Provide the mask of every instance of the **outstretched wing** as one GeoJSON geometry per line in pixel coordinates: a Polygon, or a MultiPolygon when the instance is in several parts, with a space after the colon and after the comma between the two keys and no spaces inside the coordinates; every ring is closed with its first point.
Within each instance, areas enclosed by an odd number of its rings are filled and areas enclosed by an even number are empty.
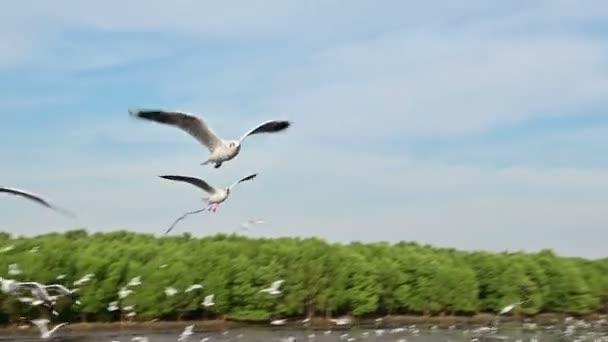
{"type": "Polygon", "coordinates": [[[0,193],[5,193],[23,197],[27,199],[35,202],[43,206],[61,213],[67,216],[74,218],[76,217],[74,214],[64,209],[54,205],[50,203],[50,202],[39,195],[23,190],[14,188],[6,187],[0,187],[0,193]]]}
{"type": "Polygon", "coordinates": [[[242,182],[248,181],[253,179],[258,175],[256,174],[252,174],[250,175],[245,177],[235,182],[229,186],[229,189],[231,189],[238,184],[242,182]]]}
{"type": "Polygon", "coordinates": [[[63,295],[70,295],[75,292],[79,290],[77,289],[73,291],[60,284],[50,284],[52,285],[47,285],[43,287],[49,292],[57,293],[63,295]]]}
{"type": "Polygon", "coordinates": [[[281,120],[270,120],[260,124],[246,133],[240,138],[240,142],[244,141],[245,138],[251,135],[265,133],[274,133],[282,131],[286,129],[291,125],[291,121],[281,120]]]}
{"type": "Polygon", "coordinates": [[[212,151],[222,144],[222,140],[212,131],[202,119],[188,113],[176,111],[132,109],[130,109],[129,113],[137,118],[144,119],[160,123],[174,126],[179,128],[186,132],[196,139],[202,144],[206,146],[211,153],[212,151]]]}
{"type": "Polygon", "coordinates": [[[185,182],[193,185],[211,194],[215,193],[217,190],[201,179],[193,177],[174,175],[164,175],[162,176],[158,176],[161,178],[170,180],[175,181],[185,182]]]}
{"type": "Polygon", "coordinates": [[[187,216],[199,213],[206,210],[205,209],[205,208],[201,209],[196,211],[190,212],[184,214],[174,221],[170,227],[169,227],[165,233],[165,235],[169,233],[175,226],[176,224],[187,217],[187,216]]]}

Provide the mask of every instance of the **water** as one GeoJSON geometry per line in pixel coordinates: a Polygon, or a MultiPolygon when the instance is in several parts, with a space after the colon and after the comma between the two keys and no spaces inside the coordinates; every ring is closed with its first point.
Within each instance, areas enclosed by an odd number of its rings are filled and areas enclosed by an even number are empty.
{"type": "MultiPolygon", "coordinates": [[[[563,330],[546,330],[526,331],[519,329],[501,329],[493,333],[483,333],[472,330],[411,330],[405,329],[401,331],[365,329],[359,329],[324,331],[257,328],[246,328],[242,329],[233,329],[226,332],[196,332],[186,341],[191,342],[200,342],[204,337],[209,342],[217,341],[222,342],[271,342],[289,342],[292,336],[296,342],[372,341],[385,342],[445,342],[476,341],[480,342],[489,341],[547,342],[552,341],[571,341],[608,342],[608,332],[590,331],[579,331],[570,336],[564,336],[563,330]]],[[[179,333],[164,334],[152,333],[147,334],[126,332],[85,334],[67,332],[63,331],[52,337],[52,341],[89,342],[109,342],[114,341],[131,342],[133,337],[144,336],[148,338],[149,342],[177,342],[179,333]]],[[[0,342],[9,341],[41,341],[35,335],[26,337],[0,337],[0,342]]]]}

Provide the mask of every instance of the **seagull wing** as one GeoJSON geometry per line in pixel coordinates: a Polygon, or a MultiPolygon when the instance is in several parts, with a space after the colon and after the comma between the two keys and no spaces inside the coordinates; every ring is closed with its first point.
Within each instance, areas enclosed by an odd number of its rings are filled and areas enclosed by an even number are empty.
{"type": "Polygon", "coordinates": [[[222,140],[212,131],[202,119],[188,113],[176,111],[132,109],[130,109],[129,113],[137,118],[144,119],[160,123],[174,126],[179,128],[186,132],[196,139],[202,144],[206,146],[210,152],[213,152],[216,148],[222,144],[222,140]]]}
{"type": "Polygon", "coordinates": [[[291,121],[279,120],[270,120],[260,124],[246,133],[239,139],[241,143],[249,136],[251,135],[263,133],[274,133],[282,131],[286,129],[291,125],[291,121]]]}
{"type": "Polygon", "coordinates": [[[216,189],[203,180],[198,178],[185,176],[173,175],[165,175],[161,176],[158,176],[161,178],[170,180],[175,181],[185,182],[195,186],[209,193],[210,194],[217,192],[217,189],[216,189]]]}
{"type": "Polygon", "coordinates": [[[50,209],[57,211],[67,216],[74,218],[76,217],[74,214],[62,208],[56,206],[52,204],[47,200],[36,194],[27,191],[14,188],[6,187],[0,187],[0,193],[6,193],[18,196],[20,196],[35,202],[50,209]]]}
{"type": "Polygon", "coordinates": [[[74,291],[70,290],[64,286],[60,284],[50,284],[52,285],[47,285],[43,287],[47,290],[47,291],[59,293],[65,295],[69,295],[76,291],[74,291]]]}
{"type": "Polygon", "coordinates": [[[250,175],[245,177],[235,182],[229,186],[229,189],[231,189],[238,184],[242,182],[248,181],[253,179],[258,175],[256,174],[252,174],[250,175]]]}
{"type": "Polygon", "coordinates": [[[49,334],[53,334],[56,331],[63,326],[68,324],[67,322],[63,322],[63,323],[58,324],[50,330],[49,334]]]}

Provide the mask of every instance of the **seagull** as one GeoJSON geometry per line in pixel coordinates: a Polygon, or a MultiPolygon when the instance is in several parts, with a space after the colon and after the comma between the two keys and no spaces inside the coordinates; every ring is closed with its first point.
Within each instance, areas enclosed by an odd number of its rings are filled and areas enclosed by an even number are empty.
{"type": "Polygon", "coordinates": [[[190,292],[194,290],[202,289],[203,287],[203,285],[199,284],[193,284],[184,291],[186,293],[190,292]]]}
{"type": "Polygon", "coordinates": [[[124,306],[123,309],[124,311],[128,311],[129,312],[134,311],[135,305],[131,305],[127,306],[124,306]]]}
{"type": "Polygon", "coordinates": [[[56,279],[56,280],[60,280],[64,279],[67,275],[65,274],[61,274],[57,276],[56,279]]]}
{"type": "Polygon", "coordinates": [[[90,281],[94,275],[95,274],[89,273],[82,277],[82,278],[75,281],[73,283],[74,286],[79,286],[84,284],[90,281]]]}
{"type": "Polygon", "coordinates": [[[141,277],[139,276],[132,278],[128,284],[127,283],[127,287],[137,286],[141,285],[141,277]]]}
{"type": "Polygon", "coordinates": [[[111,312],[118,311],[119,309],[119,305],[118,301],[114,301],[108,304],[107,310],[111,312]]]}
{"type": "Polygon", "coordinates": [[[283,325],[285,324],[287,320],[285,319],[275,319],[277,320],[273,320],[269,323],[272,325],[283,325]]]}
{"type": "Polygon", "coordinates": [[[23,197],[24,198],[28,199],[48,208],[58,212],[62,214],[71,218],[77,218],[74,214],[67,210],[54,205],[40,196],[36,194],[23,190],[14,188],[6,187],[0,187],[0,193],[5,193],[23,197]]]}
{"type": "Polygon", "coordinates": [[[206,146],[210,153],[208,160],[200,165],[205,165],[214,163],[216,168],[221,167],[222,163],[226,162],[236,157],[240,151],[242,142],[250,135],[265,133],[274,133],[282,131],[286,129],[291,125],[291,121],[281,120],[270,120],[260,124],[246,133],[237,140],[224,140],[217,136],[207,125],[205,121],[189,113],[178,111],[150,110],[137,109],[130,109],[129,113],[135,117],[173,126],[181,129],[189,134],[205,146],[206,146]]]}
{"type": "Polygon", "coordinates": [[[284,281],[285,280],[277,280],[272,283],[270,287],[260,290],[260,292],[265,292],[272,295],[276,295],[281,294],[281,291],[279,289],[280,285],[281,286],[284,281]]]}
{"type": "Polygon", "coordinates": [[[48,326],[49,320],[47,319],[35,319],[37,320],[32,320],[32,324],[33,323],[37,326],[40,331],[41,335],[40,337],[43,339],[49,339],[53,334],[56,331],[61,327],[69,323],[65,322],[61,323],[55,326],[52,330],[48,331],[48,326]]]}
{"type": "MultiPolygon", "coordinates": [[[[207,210],[215,212],[221,203],[225,201],[229,196],[233,187],[240,183],[254,179],[258,174],[251,174],[233,183],[228,187],[224,189],[218,189],[211,186],[208,183],[201,179],[193,177],[173,175],[168,175],[160,176],[160,178],[176,181],[185,182],[195,186],[205,191],[211,195],[207,198],[204,198],[207,202],[209,206],[207,210]]],[[[173,222],[173,223],[165,233],[168,234],[179,221],[190,215],[202,212],[205,208],[199,210],[187,213],[183,215],[173,222]]]]}
{"type": "Polygon", "coordinates": [[[172,287],[167,287],[164,292],[165,292],[166,295],[171,297],[172,296],[173,296],[179,292],[174,288],[172,287]]]}
{"type": "Polygon", "coordinates": [[[131,318],[135,317],[137,314],[136,312],[132,311],[130,313],[129,311],[126,315],[126,317],[131,318]]]}
{"type": "Polygon", "coordinates": [[[214,294],[210,294],[205,297],[203,302],[200,304],[206,307],[210,307],[215,305],[214,300],[214,294]]]}
{"type": "Polygon", "coordinates": [[[185,341],[189,339],[193,334],[194,325],[188,325],[190,326],[186,326],[184,330],[180,335],[178,339],[179,342],[185,341]]]}
{"type": "Polygon", "coordinates": [[[526,300],[511,304],[506,306],[502,309],[500,311],[498,314],[499,316],[507,313],[512,310],[515,306],[523,304],[529,301],[529,300],[530,299],[526,300]]]}
{"type": "Polygon", "coordinates": [[[132,292],[133,294],[133,290],[130,289],[126,287],[122,287],[119,291],[118,294],[120,299],[123,299],[130,295],[132,292]]]}
{"type": "Polygon", "coordinates": [[[17,275],[22,273],[22,271],[20,269],[18,264],[14,263],[13,264],[9,264],[8,269],[9,267],[8,274],[11,275],[17,275]]]}

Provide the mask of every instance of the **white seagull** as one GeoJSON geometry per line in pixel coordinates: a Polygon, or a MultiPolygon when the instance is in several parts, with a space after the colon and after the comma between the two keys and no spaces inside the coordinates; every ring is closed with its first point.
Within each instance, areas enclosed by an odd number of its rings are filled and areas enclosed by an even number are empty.
{"type": "Polygon", "coordinates": [[[210,294],[205,297],[203,302],[200,304],[206,307],[210,307],[215,305],[214,300],[214,294],[210,294]]]}
{"type": "Polygon", "coordinates": [[[122,287],[119,291],[118,294],[120,299],[123,299],[130,295],[132,292],[133,294],[133,290],[130,289],[126,287],[122,287]]]}
{"type": "Polygon", "coordinates": [[[94,276],[94,274],[90,273],[82,277],[82,278],[75,281],[73,283],[74,286],[80,286],[90,281],[94,276]]]}
{"type": "Polygon", "coordinates": [[[529,300],[530,299],[526,300],[511,304],[506,306],[502,309],[500,311],[498,314],[499,316],[507,313],[512,310],[515,306],[523,304],[529,301],[529,300]]]}
{"type": "Polygon", "coordinates": [[[183,292],[188,293],[192,291],[197,290],[204,288],[203,287],[203,285],[201,284],[194,284],[190,286],[183,292]]]}
{"type": "Polygon", "coordinates": [[[9,269],[8,272],[9,275],[18,275],[22,273],[22,272],[20,269],[18,264],[14,263],[13,264],[9,264],[8,269],[9,269]]]}
{"type": "Polygon", "coordinates": [[[34,323],[40,331],[41,335],[40,337],[43,339],[49,339],[53,334],[56,331],[61,327],[69,323],[65,322],[57,325],[52,329],[49,332],[48,327],[49,320],[47,319],[35,319],[37,320],[32,320],[32,323],[34,323]]]}
{"type": "Polygon", "coordinates": [[[279,289],[282,284],[283,284],[284,280],[277,280],[272,283],[270,287],[260,290],[260,292],[265,292],[272,295],[276,295],[281,294],[281,291],[279,289]]]}
{"type": "Polygon", "coordinates": [[[165,292],[166,295],[170,297],[173,296],[179,292],[174,288],[172,287],[167,287],[164,292],[165,292]]]}
{"type": "Polygon", "coordinates": [[[107,310],[111,312],[118,311],[120,309],[118,305],[119,305],[118,301],[114,301],[108,304],[107,310]]]}
{"type": "MultiPolygon", "coordinates": [[[[161,178],[174,181],[185,182],[195,186],[205,191],[211,195],[207,198],[203,198],[208,202],[208,211],[215,212],[221,203],[222,203],[229,197],[233,187],[240,183],[254,179],[258,174],[251,174],[233,183],[228,187],[223,189],[213,187],[203,180],[198,178],[185,176],[169,175],[160,176],[161,178]]],[[[199,210],[187,213],[183,215],[173,222],[173,223],[165,233],[168,234],[179,221],[190,215],[202,212],[205,208],[199,210]]]]}
{"type": "Polygon", "coordinates": [[[194,325],[188,325],[190,326],[186,326],[182,333],[180,335],[178,339],[179,342],[182,342],[188,340],[193,334],[194,325]]]}
{"type": "Polygon", "coordinates": [[[222,163],[230,160],[236,157],[240,151],[242,142],[250,135],[265,133],[274,133],[282,131],[286,129],[291,125],[291,121],[281,120],[270,120],[260,124],[246,133],[238,140],[224,140],[217,136],[207,125],[204,120],[186,112],[157,110],[132,109],[128,112],[135,117],[173,126],[177,127],[188,133],[206,147],[210,153],[209,158],[202,165],[214,163],[216,168],[221,167],[222,163]]]}
{"type": "Polygon", "coordinates": [[[39,195],[23,190],[14,188],[6,187],[0,187],[0,193],[5,193],[23,197],[27,199],[35,202],[50,209],[54,210],[62,214],[71,218],[77,218],[74,214],[70,212],[65,209],[61,208],[50,203],[50,202],[39,195]]]}
{"type": "Polygon", "coordinates": [[[137,286],[141,285],[141,276],[137,276],[137,277],[132,278],[128,284],[127,283],[127,287],[137,286]]]}

